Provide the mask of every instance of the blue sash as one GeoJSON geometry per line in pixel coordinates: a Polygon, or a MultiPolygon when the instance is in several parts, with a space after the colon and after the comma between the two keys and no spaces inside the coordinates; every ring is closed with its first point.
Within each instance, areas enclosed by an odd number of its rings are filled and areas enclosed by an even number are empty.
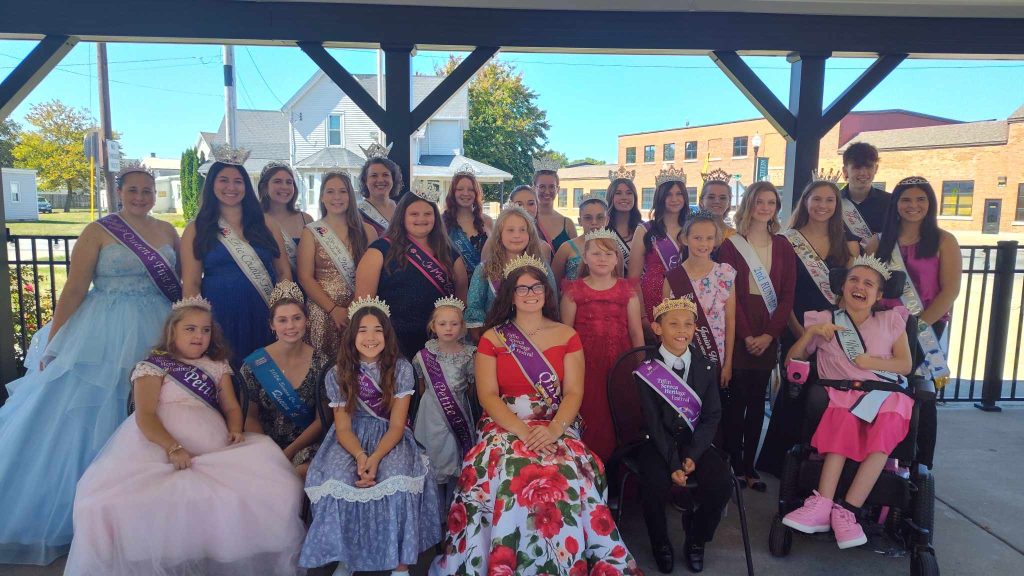
{"type": "Polygon", "coordinates": [[[314,411],[304,403],[298,393],[292,386],[278,366],[264,348],[256,350],[244,360],[244,364],[249,366],[260,385],[281,412],[294,424],[298,427],[304,429],[314,421],[314,411]]]}
{"type": "Polygon", "coordinates": [[[472,245],[468,237],[462,228],[457,225],[449,232],[449,238],[452,244],[460,254],[469,274],[480,264],[481,256],[472,245]]]}

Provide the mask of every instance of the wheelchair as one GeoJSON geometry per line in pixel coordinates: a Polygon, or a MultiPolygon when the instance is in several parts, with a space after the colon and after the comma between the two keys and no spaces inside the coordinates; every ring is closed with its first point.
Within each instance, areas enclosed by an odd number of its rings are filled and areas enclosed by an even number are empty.
{"type": "MultiPolygon", "coordinates": [[[[926,390],[924,378],[912,372],[906,389],[901,392],[913,396],[915,402],[907,435],[893,451],[888,462],[862,508],[875,519],[885,515],[884,522],[878,522],[886,535],[910,555],[911,576],[938,576],[939,570],[932,542],[934,523],[935,481],[930,471],[916,461],[917,426],[920,403],[935,392],[926,390]]],[[[804,500],[818,486],[823,460],[809,442],[828,403],[827,392],[817,377],[815,359],[812,355],[810,375],[802,386],[805,399],[805,416],[801,443],[792,447],[785,457],[780,482],[777,513],[773,518],[769,536],[769,550],[774,557],[788,557],[792,548],[794,530],[782,524],[784,515],[802,506],[804,500]]],[[[910,316],[907,323],[907,334],[912,356],[912,366],[915,371],[923,359],[917,337],[917,317],[910,316]]],[[[859,463],[847,459],[836,492],[842,494],[850,487],[859,463]]],[[[860,389],[871,390],[870,384],[860,389]]]]}

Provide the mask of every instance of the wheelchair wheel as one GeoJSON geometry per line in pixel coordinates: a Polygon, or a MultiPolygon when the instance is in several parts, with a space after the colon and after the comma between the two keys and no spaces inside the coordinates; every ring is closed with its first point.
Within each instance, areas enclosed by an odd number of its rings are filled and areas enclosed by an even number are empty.
{"type": "Polygon", "coordinates": [[[931,551],[922,551],[913,555],[911,561],[911,576],[939,576],[940,572],[936,557],[931,551]]]}
{"type": "Polygon", "coordinates": [[[922,477],[917,487],[918,489],[913,498],[913,520],[920,527],[928,530],[928,544],[932,543],[934,531],[935,480],[933,474],[930,473],[922,477]]]}
{"type": "Polygon", "coordinates": [[[784,557],[788,556],[791,550],[793,535],[793,530],[782,524],[782,516],[777,514],[773,519],[769,535],[769,550],[773,557],[784,557]]]}

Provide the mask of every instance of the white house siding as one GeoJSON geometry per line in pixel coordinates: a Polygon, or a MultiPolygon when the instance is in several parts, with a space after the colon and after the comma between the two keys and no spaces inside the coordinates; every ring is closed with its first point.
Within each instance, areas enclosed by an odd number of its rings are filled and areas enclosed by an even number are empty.
{"type": "Polygon", "coordinates": [[[36,178],[36,170],[2,168],[3,194],[5,221],[31,221],[38,220],[38,212],[36,178]],[[14,188],[17,188],[19,198],[16,202],[11,195],[14,188]]]}
{"type": "Polygon", "coordinates": [[[435,119],[427,123],[424,154],[439,155],[456,155],[462,153],[462,137],[461,122],[457,120],[447,120],[435,119]]]}

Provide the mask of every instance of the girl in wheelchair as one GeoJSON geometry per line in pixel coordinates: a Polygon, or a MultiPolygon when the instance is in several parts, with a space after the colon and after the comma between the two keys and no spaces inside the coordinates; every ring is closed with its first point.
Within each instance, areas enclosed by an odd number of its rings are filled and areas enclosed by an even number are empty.
{"type": "Polygon", "coordinates": [[[783,524],[801,532],[810,533],[833,531],[840,549],[862,545],[868,540],[857,520],[860,510],[885,466],[888,456],[908,432],[913,406],[913,398],[900,392],[901,375],[908,375],[913,367],[906,329],[908,313],[904,307],[883,311],[877,309],[887,282],[900,282],[880,260],[870,256],[861,256],[854,260],[844,279],[837,311],[808,311],[805,316],[806,332],[788,352],[787,363],[804,361],[815,352],[819,382],[828,394],[828,404],[810,442],[824,458],[818,489],[806,499],[803,506],[784,516],[783,524]],[[836,490],[846,459],[861,462],[850,488],[842,498],[837,498],[836,490]]]}

